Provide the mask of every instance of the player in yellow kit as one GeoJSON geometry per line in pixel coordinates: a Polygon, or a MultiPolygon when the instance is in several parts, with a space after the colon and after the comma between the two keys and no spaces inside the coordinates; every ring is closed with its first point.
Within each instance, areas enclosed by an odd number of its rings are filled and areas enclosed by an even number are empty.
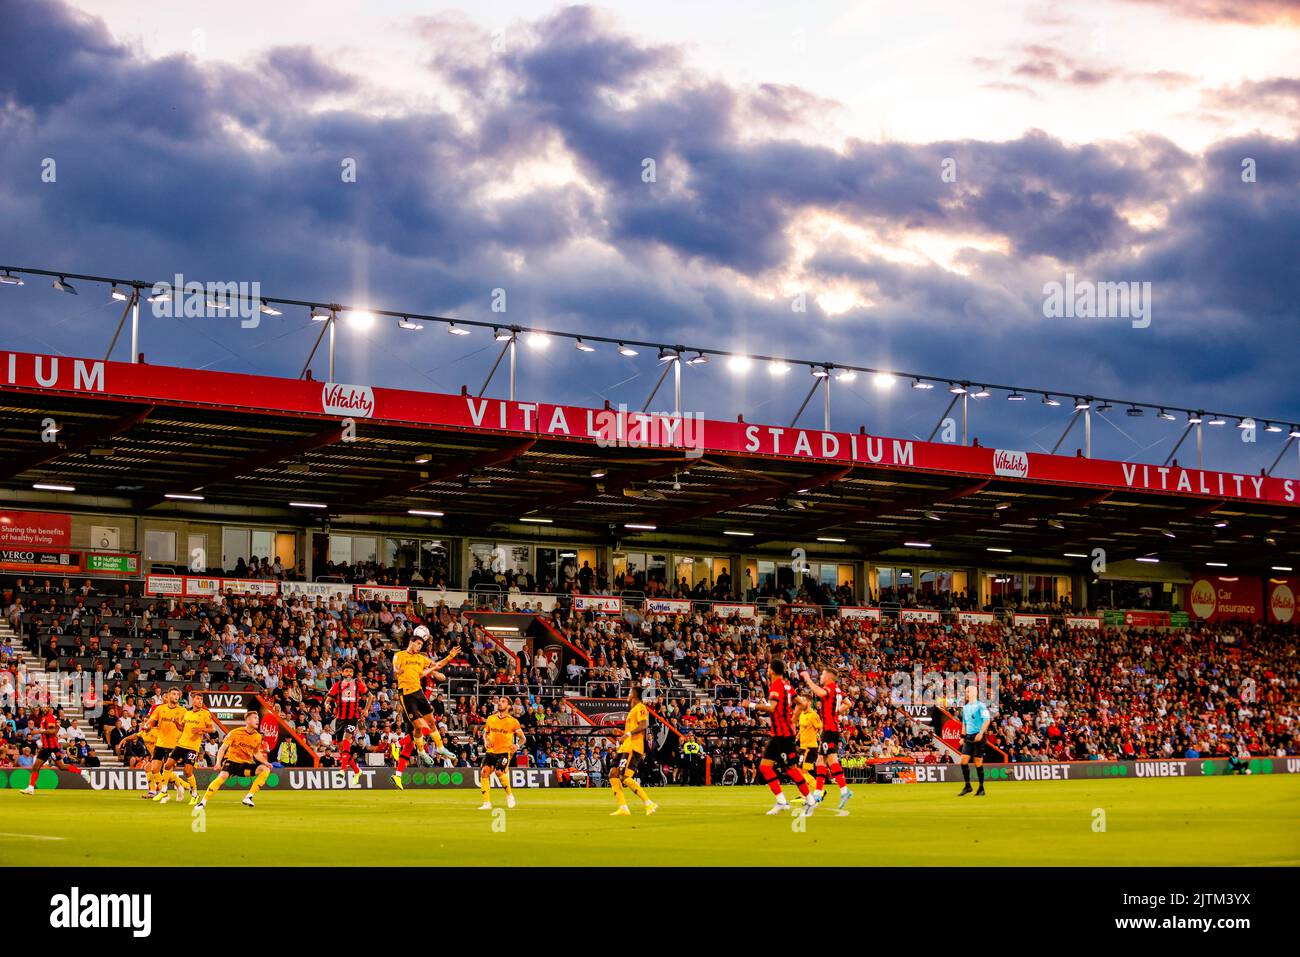
{"type": "Polygon", "coordinates": [[[401,709],[411,727],[410,740],[400,752],[395,753],[397,765],[393,778],[394,786],[404,791],[402,776],[410,754],[414,753],[421,763],[433,764],[425,749],[425,735],[438,733],[432,721],[433,709],[424,690],[424,680],[431,676],[436,680],[446,680],[440,669],[457,655],[457,649],[437,662],[422,653],[431,636],[429,630],[421,624],[413,630],[406,649],[396,653],[393,662],[401,709]]]}
{"type": "Polygon", "coordinates": [[[258,712],[249,710],[245,717],[245,723],[229,732],[221,744],[217,756],[217,765],[220,769],[196,807],[203,808],[211,795],[218,791],[230,776],[245,777],[255,774],[255,778],[241,803],[249,807],[254,807],[253,797],[264,784],[271,770],[263,745],[263,737],[258,730],[260,719],[258,712]]]}
{"type": "Polygon", "coordinates": [[[168,787],[173,783],[177,790],[178,800],[184,799],[185,783],[174,771],[176,764],[172,754],[179,741],[186,709],[179,701],[181,693],[180,689],[172,687],[165,692],[164,701],[152,710],[144,727],[154,729],[157,733],[156,746],[154,751],[155,769],[160,789],[154,799],[159,803],[166,803],[170,798],[168,787]]]}
{"type": "Polygon", "coordinates": [[[625,726],[617,751],[617,763],[610,771],[610,783],[620,806],[610,816],[630,816],[624,788],[630,789],[643,801],[646,815],[652,815],[659,807],[651,800],[636,779],[636,773],[645,756],[645,742],[649,721],[649,710],[641,700],[640,685],[632,684],[629,694],[630,709],[625,721],[625,726]]]}
{"type": "Polygon", "coordinates": [[[157,731],[151,727],[142,729],[120,740],[115,750],[118,755],[122,756],[126,743],[137,738],[143,743],[146,751],[144,766],[146,771],[148,784],[147,791],[140,796],[144,799],[152,799],[157,795],[159,788],[159,777],[158,768],[154,759],[154,752],[157,745],[157,731]]]}
{"type": "Polygon", "coordinates": [[[801,766],[805,774],[815,777],[816,764],[819,758],[820,739],[823,723],[812,703],[812,699],[806,694],[797,696],[793,715],[796,722],[798,750],[800,755],[801,766]]]}
{"type": "Polygon", "coordinates": [[[490,795],[492,776],[496,775],[504,788],[507,798],[507,808],[514,808],[516,804],[509,778],[511,757],[525,744],[525,736],[519,723],[510,712],[510,699],[504,695],[497,699],[497,711],[487,719],[484,730],[485,754],[480,774],[480,784],[483,794],[484,802],[479,809],[489,811],[492,807],[490,795]]]}
{"type": "Polygon", "coordinates": [[[191,707],[185,711],[179,740],[171,755],[172,760],[183,768],[185,780],[192,794],[189,804],[195,806],[199,799],[198,785],[194,773],[194,767],[205,736],[215,730],[215,723],[207,707],[203,693],[199,691],[191,691],[191,707]]]}

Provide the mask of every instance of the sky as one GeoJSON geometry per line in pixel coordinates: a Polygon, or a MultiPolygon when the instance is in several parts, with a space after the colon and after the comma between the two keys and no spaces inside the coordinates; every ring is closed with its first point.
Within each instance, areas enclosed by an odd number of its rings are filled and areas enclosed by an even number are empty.
{"type": "MultiPolygon", "coordinates": [[[[1094,3],[619,3],[591,7],[500,1],[487,10],[395,1],[313,3],[0,0],[0,264],[128,278],[260,283],[262,294],[870,367],[1300,422],[1300,0],[1100,0],[1094,3]],[[1144,319],[1049,314],[1047,289],[1065,283],[1133,283],[1149,307],[1144,319]]],[[[364,331],[340,324],[337,380],[445,392],[482,386],[498,350],[487,334],[449,337],[438,326],[407,333],[386,322],[364,331]]],[[[232,318],[144,318],[141,347],[149,362],[296,377],[319,330],[301,310],[245,328],[232,318]]],[[[35,281],[0,288],[0,350],[104,356],[122,309],[104,288],[83,284],[73,298],[35,281]]],[[[583,354],[558,341],[519,354],[519,398],[642,408],[661,370],[653,355],[583,354]]],[[[807,366],[773,378],[761,362],[743,373],[717,362],[684,370],[684,408],[710,417],[789,425],[812,382],[807,366]]],[[[858,379],[831,386],[834,428],[927,439],[950,396],[858,379]]],[[[970,432],[984,444],[1039,452],[1056,446],[1071,407],[1008,402],[972,399],[970,432]]],[[[1183,432],[1181,424],[1125,417],[1122,406],[1094,417],[1094,455],[1160,463],[1183,432]]],[[[1205,466],[1248,473],[1272,465],[1286,436],[1208,429],[1205,466]]],[[[1274,474],[1300,475],[1294,446],[1274,474]]],[[[820,398],[799,422],[821,425],[820,398]]],[[[1078,429],[1060,447],[1070,454],[1082,443],[1078,429]]]]}

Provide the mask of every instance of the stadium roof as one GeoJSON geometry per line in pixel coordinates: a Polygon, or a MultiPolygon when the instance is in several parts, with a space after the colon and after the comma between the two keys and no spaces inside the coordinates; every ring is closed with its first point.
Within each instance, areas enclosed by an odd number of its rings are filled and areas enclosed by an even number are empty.
{"type": "Polygon", "coordinates": [[[13,504],[212,517],[213,508],[284,511],[300,522],[305,514],[289,502],[322,503],[334,521],[389,515],[416,524],[409,510],[444,512],[435,526],[453,535],[540,533],[530,518],[589,541],[697,541],[714,550],[729,541],[736,551],[837,545],[872,558],[910,552],[909,541],[928,544],[938,553],[987,557],[987,548],[1010,549],[1010,556],[1053,558],[1103,545],[1110,561],[1154,554],[1164,561],[1261,567],[1300,559],[1300,480],[1115,462],[851,434],[595,409],[123,363],[0,352],[0,484],[13,504]],[[76,492],[37,496],[34,483],[67,484],[76,492]],[[41,432],[47,418],[58,424],[57,443],[41,432]],[[203,502],[169,500],[167,494],[201,494],[203,502]]]}

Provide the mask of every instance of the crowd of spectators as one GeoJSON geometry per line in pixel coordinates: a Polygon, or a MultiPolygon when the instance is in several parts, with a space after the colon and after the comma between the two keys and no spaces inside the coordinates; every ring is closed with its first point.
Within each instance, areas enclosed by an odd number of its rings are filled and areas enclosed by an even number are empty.
{"type": "MultiPolygon", "coordinates": [[[[462,765],[478,762],[481,728],[497,695],[506,694],[530,741],[523,763],[601,778],[608,766],[608,742],[581,730],[565,694],[614,698],[636,682],[660,715],[684,734],[697,734],[718,775],[751,780],[765,731],[750,702],[767,697],[766,661],[783,657],[793,677],[831,663],[841,674],[843,751],[848,759],[907,755],[921,761],[946,760],[949,752],[902,706],[921,703],[900,688],[899,675],[975,673],[995,681],[993,743],[1015,761],[1300,754],[1300,672],[1294,628],[1256,624],[1220,624],[1177,629],[1067,629],[1058,621],[1045,629],[792,615],[725,618],[699,610],[683,615],[577,613],[564,601],[544,617],[575,653],[531,656],[526,645],[511,652],[472,622],[467,607],[363,601],[339,592],[331,597],[220,595],[201,601],[146,598],[123,582],[109,595],[66,581],[17,583],[4,610],[10,624],[68,692],[80,693],[92,726],[64,725],[72,764],[94,764],[96,747],[117,747],[132,734],[169,686],[258,692],[284,724],[273,759],[286,765],[305,760],[302,743],[327,766],[337,762],[337,746],[324,696],[347,662],[371,692],[355,747],[385,764],[404,730],[392,681],[392,656],[418,623],[432,629],[431,656],[454,654],[444,682],[433,689],[446,742],[462,765]]],[[[0,646],[0,766],[18,766],[32,756],[30,714],[12,684],[24,667],[9,645],[0,646]]],[[[667,751],[657,761],[671,777],[685,773],[667,751]]],[[[144,758],[137,738],[122,753],[127,762],[144,758]]],[[[927,702],[954,709],[956,699],[927,702]]]]}

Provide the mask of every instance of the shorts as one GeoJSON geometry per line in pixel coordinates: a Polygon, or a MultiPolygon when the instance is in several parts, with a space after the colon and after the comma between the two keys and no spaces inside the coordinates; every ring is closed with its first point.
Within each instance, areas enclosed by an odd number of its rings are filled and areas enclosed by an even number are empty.
{"type": "Polygon", "coordinates": [[[822,754],[827,754],[833,752],[838,752],[840,743],[840,733],[837,729],[833,731],[822,731],[821,736],[820,749],[822,754]]]}
{"type": "Polygon", "coordinates": [[[508,769],[510,756],[508,752],[498,753],[488,753],[484,754],[482,768],[498,771],[504,771],[508,769]]]}
{"type": "Polygon", "coordinates": [[[795,762],[797,758],[797,750],[794,736],[775,736],[768,739],[763,754],[763,759],[772,761],[776,765],[780,767],[787,767],[795,762]]]}
{"type": "Polygon", "coordinates": [[[255,763],[242,763],[229,761],[225,761],[222,766],[221,771],[233,777],[247,777],[255,775],[258,765],[255,763]]]}
{"type": "Polygon", "coordinates": [[[433,710],[424,692],[419,690],[408,693],[404,693],[401,697],[402,706],[407,719],[413,723],[418,718],[432,714],[433,710]]]}
{"type": "Polygon", "coordinates": [[[161,746],[155,746],[152,751],[151,756],[152,761],[165,762],[170,756],[173,749],[161,746]]]}
{"type": "Polygon", "coordinates": [[[38,750],[36,757],[37,761],[47,762],[54,761],[62,762],[63,758],[61,748],[55,748],[43,747],[38,750]]]}
{"type": "Polygon", "coordinates": [[[635,775],[640,765],[644,758],[643,754],[633,751],[628,752],[617,752],[615,756],[616,760],[616,767],[628,774],[635,775]]]}
{"type": "Polygon", "coordinates": [[[818,758],[819,750],[816,746],[811,748],[806,748],[802,750],[801,764],[805,766],[815,765],[818,758]]]}
{"type": "Polygon", "coordinates": [[[342,735],[344,733],[355,733],[359,719],[355,718],[340,718],[336,716],[334,719],[334,732],[336,736],[342,735]]]}
{"type": "Polygon", "coordinates": [[[970,756],[971,758],[984,759],[986,750],[986,742],[982,740],[976,742],[974,734],[968,734],[963,737],[963,743],[960,754],[970,756]]]}
{"type": "Polygon", "coordinates": [[[193,749],[184,748],[178,745],[170,752],[170,758],[178,764],[183,764],[192,765],[197,763],[197,750],[193,749]]]}

